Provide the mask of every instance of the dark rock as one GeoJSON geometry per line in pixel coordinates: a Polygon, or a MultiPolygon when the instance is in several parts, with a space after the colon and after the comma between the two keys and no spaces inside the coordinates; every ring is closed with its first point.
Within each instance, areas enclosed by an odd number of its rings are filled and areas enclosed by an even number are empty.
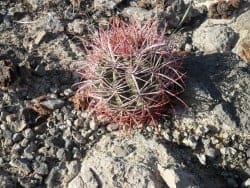
{"type": "Polygon", "coordinates": [[[27,147],[27,146],[29,142],[30,141],[26,138],[24,138],[21,142],[21,146],[23,147],[27,147]]]}
{"type": "Polygon", "coordinates": [[[5,176],[0,174],[0,187],[3,188],[10,188],[15,187],[16,182],[10,177],[9,176],[5,176]]]}
{"type": "Polygon", "coordinates": [[[21,154],[21,153],[23,149],[20,144],[16,143],[18,144],[14,144],[11,149],[12,154],[19,154],[17,155],[21,154]]]}
{"type": "Polygon", "coordinates": [[[15,133],[12,138],[13,142],[18,142],[22,140],[23,139],[23,135],[20,133],[15,133]]]}
{"type": "Polygon", "coordinates": [[[30,161],[24,158],[20,158],[22,159],[15,159],[10,161],[10,165],[14,167],[18,168],[18,170],[22,171],[27,174],[29,174],[31,171],[31,165],[30,161]]]}
{"type": "Polygon", "coordinates": [[[1,60],[0,63],[0,86],[2,87],[6,87],[8,86],[16,80],[17,76],[17,68],[14,63],[13,63],[10,61],[5,61],[1,60]]]}
{"type": "Polygon", "coordinates": [[[37,121],[36,121],[39,116],[40,116],[38,112],[35,111],[31,108],[24,108],[21,112],[19,116],[20,122],[21,120],[20,124],[22,124],[21,129],[17,131],[20,131],[27,127],[32,127],[36,125],[37,125],[37,121]]]}
{"type": "Polygon", "coordinates": [[[57,137],[52,136],[48,138],[45,140],[45,146],[49,147],[62,148],[65,146],[65,140],[61,139],[63,138],[57,137]]]}

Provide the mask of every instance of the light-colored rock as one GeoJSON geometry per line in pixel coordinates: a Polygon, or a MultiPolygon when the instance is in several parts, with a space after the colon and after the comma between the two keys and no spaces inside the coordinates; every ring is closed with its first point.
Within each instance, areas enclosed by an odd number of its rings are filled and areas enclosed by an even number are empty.
{"type": "Polygon", "coordinates": [[[158,169],[162,178],[163,178],[165,182],[168,186],[169,188],[194,187],[196,186],[196,182],[194,176],[189,173],[188,173],[183,170],[165,169],[158,165],[158,169]]]}
{"type": "Polygon", "coordinates": [[[244,61],[249,63],[250,61],[250,30],[240,30],[239,33],[239,39],[237,43],[232,51],[242,58],[244,61]]]}
{"type": "MultiPolygon", "coordinates": [[[[153,187],[157,188],[164,187],[167,178],[164,173],[168,172],[167,170],[171,171],[171,168],[164,168],[169,164],[175,167],[175,161],[174,159],[161,144],[157,143],[154,139],[146,139],[141,135],[137,133],[129,138],[123,136],[116,132],[115,132],[110,135],[103,136],[99,142],[91,149],[87,153],[81,165],[82,167],[79,174],[73,180],[69,182],[68,186],[69,188],[92,187],[96,188],[101,185],[104,188],[127,187],[125,188],[140,187],[153,187]],[[157,162],[162,168],[162,174],[158,171],[157,162]]],[[[179,185],[186,185],[186,178],[190,176],[184,173],[179,168],[174,171],[173,178],[178,176],[179,180],[176,180],[176,188],[179,185]],[[179,169],[181,173],[177,175],[179,169]]]]}
{"type": "Polygon", "coordinates": [[[73,22],[68,24],[68,28],[69,32],[73,32],[72,33],[81,35],[83,34],[85,25],[83,20],[77,19],[76,18],[73,22]]]}
{"type": "Polygon", "coordinates": [[[193,45],[198,48],[198,50],[203,52],[206,54],[216,53],[221,52],[219,53],[227,52],[231,51],[237,41],[237,36],[233,29],[229,27],[226,25],[211,25],[207,19],[199,28],[198,28],[194,31],[193,36],[193,45]]]}
{"type": "Polygon", "coordinates": [[[121,0],[94,0],[94,8],[97,9],[103,9],[107,8],[105,9],[110,9],[110,10],[114,9],[115,6],[121,2],[123,1],[121,0]]]}
{"type": "Polygon", "coordinates": [[[249,22],[250,16],[250,10],[249,10],[245,12],[239,16],[238,17],[235,24],[235,30],[238,32],[245,30],[246,30],[250,31],[250,20],[249,22]]]}
{"type": "Polygon", "coordinates": [[[149,20],[155,17],[157,14],[156,10],[152,9],[154,10],[148,10],[138,7],[130,7],[123,9],[122,13],[123,15],[133,19],[139,22],[143,22],[144,21],[149,20]]]}

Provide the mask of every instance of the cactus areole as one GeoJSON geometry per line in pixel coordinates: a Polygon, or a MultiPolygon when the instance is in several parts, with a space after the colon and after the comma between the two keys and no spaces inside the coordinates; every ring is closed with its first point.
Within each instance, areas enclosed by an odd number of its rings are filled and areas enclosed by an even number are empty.
{"type": "Polygon", "coordinates": [[[131,129],[148,123],[156,125],[159,119],[166,114],[169,108],[177,101],[185,105],[178,95],[184,91],[182,67],[182,58],[173,51],[173,42],[158,31],[156,22],[149,22],[145,24],[140,24],[136,22],[132,22],[128,24],[116,18],[111,23],[109,29],[99,29],[98,33],[93,35],[89,43],[86,58],[78,72],[82,80],[76,84],[78,88],[77,94],[87,105],[87,109],[98,117],[107,119],[112,122],[118,123],[122,128],[131,129]]]}

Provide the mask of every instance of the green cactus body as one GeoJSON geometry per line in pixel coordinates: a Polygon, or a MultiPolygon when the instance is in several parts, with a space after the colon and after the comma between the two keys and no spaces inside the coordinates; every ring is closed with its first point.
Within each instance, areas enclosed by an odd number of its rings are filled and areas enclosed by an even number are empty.
{"type": "Polygon", "coordinates": [[[97,36],[93,36],[91,47],[93,48],[87,54],[86,60],[83,67],[78,71],[84,81],[79,84],[78,94],[84,98],[88,99],[89,103],[88,108],[98,116],[107,118],[111,121],[118,123],[125,128],[133,128],[146,122],[157,122],[160,116],[164,115],[168,107],[176,100],[186,104],[177,96],[184,91],[183,74],[181,71],[181,57],[172,52],[171,42],[162,35],[157,32],[157,24],[153,23],[149,23],[142,25],[135,22],[127,24],[120,20],[114,20],[109,30],[100,30],[97,36]]]}

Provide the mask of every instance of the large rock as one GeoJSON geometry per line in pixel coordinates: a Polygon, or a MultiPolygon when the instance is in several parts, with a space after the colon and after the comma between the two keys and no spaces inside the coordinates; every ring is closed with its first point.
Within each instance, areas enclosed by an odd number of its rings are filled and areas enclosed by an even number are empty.
{"type": "Polygon", "coordinates": [[[94,0],[94,8],[97,9],[106,9],[104,8],[112,10],[113,9],[121,2],[123,1],[121,0],[94,0]]]}
{"type": "Polygon", "coordinates": [[[231,51],[237,41],[237,36],[233,29],[232,28],[227,26],[228,25],[221,24],[217,25],[213,25],[207,20],[198,28],[194,31],[193,36],[193,45],[198,48],[198,50],[203,52],[206,54],[208,54],[220,52],[220,53],[227,52],[231,51]]]}
{"type": "Polygon", "coordinates": [[[234,26],[234,28],[239,34],[239,39],[233,50],[233,52],[237,54],[239,56],[246,62],[250,62],[250,25],[249,21],[250,15],[250,10],[249,10],[242,14],[238,17],[234,26]]]}
{"type": "Polygon", "coordinates": [[[158,143],[153,139],[145,139],[140,133],[130,137],[117,136],[116,134],[104,136],[97,144],[97,145],[88,152],[82,163],[82,167],[79,174],[68,184],[68,188],[82,188],[80,187],[96,188],[100,186],[105,188],[122,187],[130,188],[137,187],[153,187],[157,188],[168,187],[173,188],[179,185],[191,186],[195,186],[196,184],[195,176],[188,171],[184,171],[182,167],[176,167],[178,166],[174,158],[167,151],[165,147],[158,143]]]}

